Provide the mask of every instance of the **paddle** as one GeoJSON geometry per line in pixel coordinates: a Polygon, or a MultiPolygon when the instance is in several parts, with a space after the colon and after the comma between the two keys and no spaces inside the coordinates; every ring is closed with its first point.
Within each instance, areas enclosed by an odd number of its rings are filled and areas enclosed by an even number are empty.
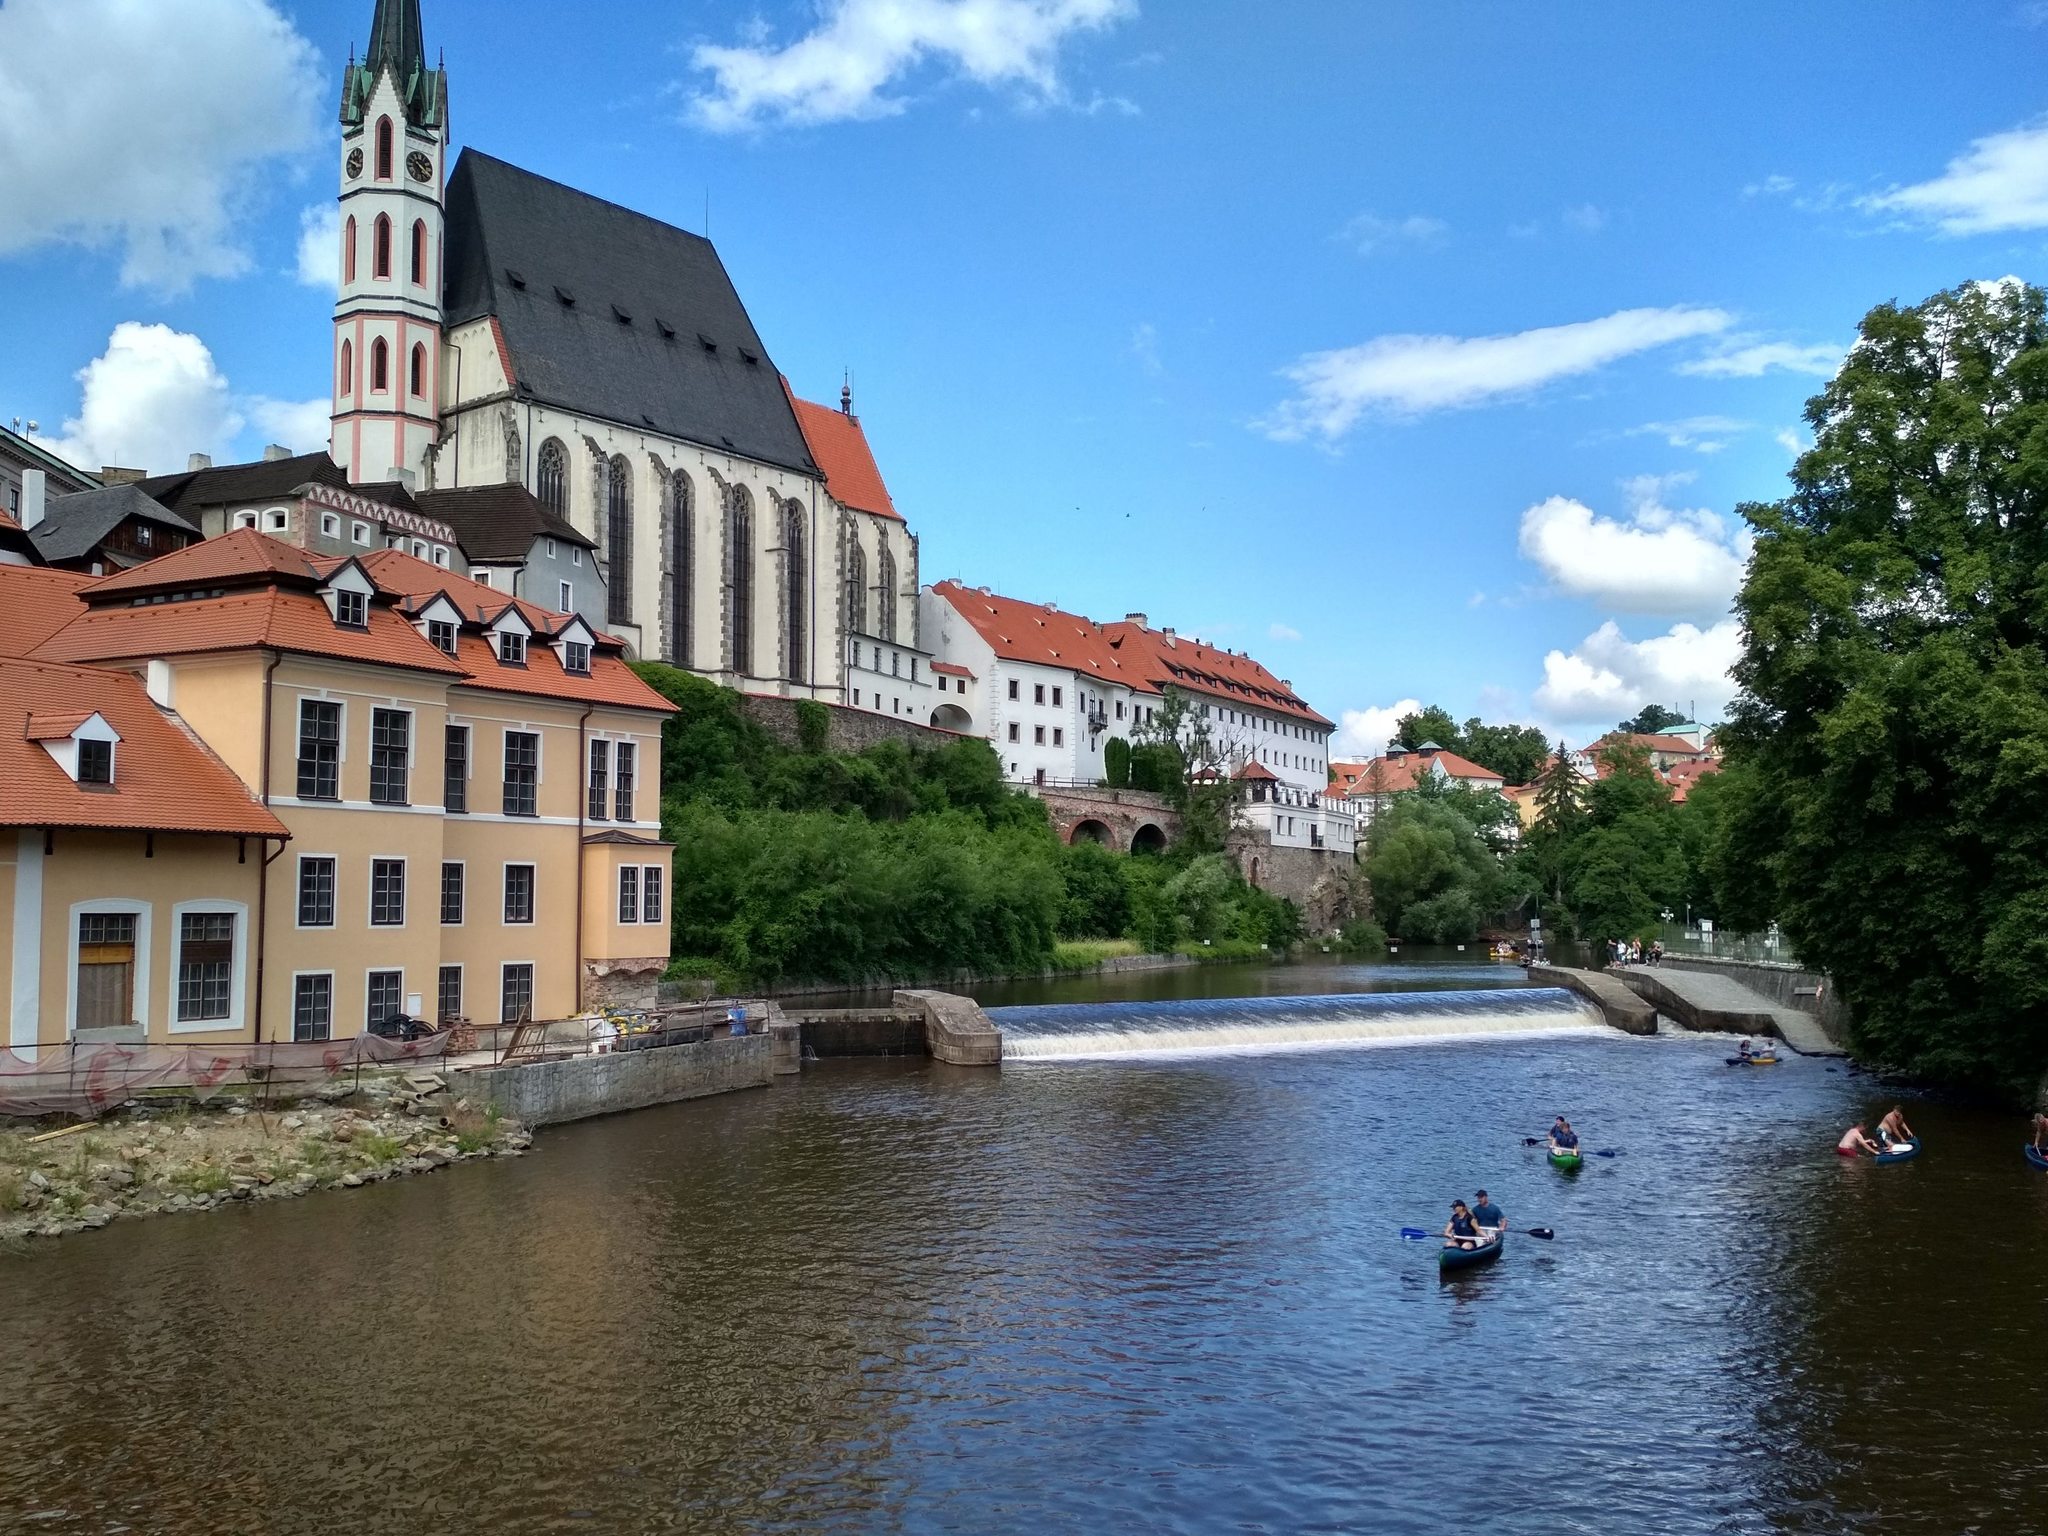
{"type": "MultiPolygon", "coordinates": [[[[1595,1150],[1591,1155],[1603,1158],[1614,1158],[1624,1154],[1622,1149],[1614,1148],[1595,1150]]],[[[1525,1147],[1548,1146],[1547,1138],[1525,1137],[1522,1142],[1525,1147]]]]}
{"type": "MultiPolygon", "coordinates": [[[[1520,1235],[1547,1241],[1553,1240],[1555,1236],[1554,1230],[1546,1227],[1532,1227],[1520,1229],[1509,1229],[1520,1235]]],[[[1413,1227],[1404,1227],[1400,1229],[1400,1237],[1405,1240],[1423,1240],[1440,1236],[1440,1233],[1413,1227]]]]}

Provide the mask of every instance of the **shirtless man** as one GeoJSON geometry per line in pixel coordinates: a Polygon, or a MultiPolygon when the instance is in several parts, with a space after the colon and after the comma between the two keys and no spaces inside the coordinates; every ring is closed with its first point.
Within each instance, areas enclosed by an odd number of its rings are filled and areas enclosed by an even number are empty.
{"type": "Polygon", "coordinates": [[[2032,1144],[2037,1152],[2048,1154],[2048,1114],[2035,1113],[2032,1118],[2032,1144]]]}
{"type": "Polygon", "coordinates": [[[1888,1145],[1895,1142],[1917,1142],[1918,1139],[1904,1120],[1900,1107],[1895,1105],[1882,1119],[1879,1126],[1879,1137],[1888,1145]]]}
{"type": "Polygon", "coordinates": [[[1863,1126],[1859,1123],[1850,1127],[1838,1142],[1836,1150],[1840,1155],[1852,1157],[1867,1153],[1875,1156],[1882,1151],[1882,1147],[1865,1133],[1863,1126]]]}

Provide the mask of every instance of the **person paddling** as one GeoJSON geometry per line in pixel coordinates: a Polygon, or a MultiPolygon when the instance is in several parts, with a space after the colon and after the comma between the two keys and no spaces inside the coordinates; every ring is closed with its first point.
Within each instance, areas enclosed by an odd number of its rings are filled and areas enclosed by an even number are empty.
{"type": "Polygon", "coordinates": [[[1480,1245],[1481,1234],[1475,1216],[1462,1200],[1453,1200],[1451,1214],[1443,1233],[1447,1246],[1473,1250],[1480,1245]]]}
{"type": "Polygon", "coordinates": [[[2038,1112],[2033,1115],[2031,1123],[2032,1135],[2032,1145],[2037,1152],[2048,1156],[2048,1114],[2038,1112]]]}
{"type": "Polygon", "coordinates": [[[1554,1153],[1577,1153],[1579,1149],[1579,1139],[1566,1118],[1559,1115],[1549,1133],[1549,1150],[1554,1153]]]}
{"type": "Polygon", "coordinates": [[[1506,1224],[1504,1212],[1491,1202],[1486,1190],[1481,1189],[1476,1192],[1477,1204],[1471,1209],[1474,1220],[1483,1231],[1494,1232],[1505,1228],[1506,1224]]]}
{"type": "Polygon", "coordinates": [[[1866,1134],[1861,1123],[1853,1124],[1838,1141],[1836,1150],[1839,1155],[1853,1157],[1866,1153],[1875,1156],[1884,1149],[1866,1134]]]}
{"type": "Polygon", "coordinates": [[[1895,1105],[1881,1120],[1879,1126],[1879,1138],[1888,1147],[1894,1143],[1917,1143],[1918,1139],[1904,1120],[1900,1107],[1895,1105]]]}

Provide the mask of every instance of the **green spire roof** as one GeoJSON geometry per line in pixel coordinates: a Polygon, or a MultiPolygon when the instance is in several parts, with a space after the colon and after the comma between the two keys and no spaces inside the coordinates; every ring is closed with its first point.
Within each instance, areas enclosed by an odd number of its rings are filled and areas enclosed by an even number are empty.
{"type": "Polygon", "coordinates": [[[359,64],[353,58],[345,72],[340,119],[349,126],[361,122],[367,100],[380,74],[388,69],[398,90],[408,122],[417,127],[436,127],[442,122],[446,104],[446,81],[443,69],[429,68],[425,57],[420,0],[376,0],[368,49],[359,64]]]}
{"type": "Polygon", "coordinates": [[[402,89],[424,70],[425,63],[422,25],[419,0],[377,0],[373,17],[369,47],[364,62],[373,72],[382,64],[389,62],[402,89]]]}

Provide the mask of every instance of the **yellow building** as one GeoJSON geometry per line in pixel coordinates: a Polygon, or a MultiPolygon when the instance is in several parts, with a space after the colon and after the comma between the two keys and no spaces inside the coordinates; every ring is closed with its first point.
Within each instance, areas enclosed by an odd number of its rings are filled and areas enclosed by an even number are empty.
{"type": "MultiPolygon", "coordinates": [[[[349,559],[319,558],[243,529],[75,589],[60,623],[30,624],[10,642],[33,658],[120,680],[203,751],[274,830],[240,870],[248,916],[245,1005],[217,1039],[310,1040],[345,1037],[394,1014],[493,1022],[567,1017],[601,1001],[646,1002],[669,954],[669,848],[659,838],[659,730],[672,707],[627,668],[619,644],[571,615],[553,614],[391,549],[349,559]]],[[[47,861],[46,884],[107,879],[107,852],[67,841],[47,861]]],[[[73,1012],[42,1001],[34,1012],[36,1041],[66,1039],[73,1012]]],[[[40,992],[73,994],[78,986],[50,968],[46,941],[40,992]]],[[[39,827],[30,806],[15,821],[23,847],[39,827]]],[[[135,1019],[159,1039],[155,1001],[135,1019]]],[[[14,1039],[28,1029],[15,986],[14,1039]]],[[[0,609],[12,605],[8,572],[0,572],[0,609]]]]}

